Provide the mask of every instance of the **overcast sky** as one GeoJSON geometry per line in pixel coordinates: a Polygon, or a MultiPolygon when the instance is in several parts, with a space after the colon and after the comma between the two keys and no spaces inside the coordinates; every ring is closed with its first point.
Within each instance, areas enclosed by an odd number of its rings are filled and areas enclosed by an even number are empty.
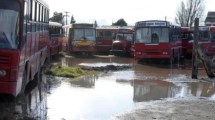
{"type": "MultiPolygon", "coordinates": [[[[92,23],[96,20],[99,26],[106,25],[111,25],[113,21],[115,23],[118,19],[123,18],[128,24],[129,25],[134,25],[136,21],[146,20],[150,20],[154,19],[165,20],[165,15],[168,21],[174,21],[175,15],[176,12],[178,7],[182,0],[44,0],[49,4],[50,10],[50,16],[53,16],[53,12],[65,12],[65,11],[69,12],[70,17],[68,17],[68,22],[73,14],[75,21],[78,22],[85,22],[92,23]]],[[[215,11],[215,0],[205,0],[205,14],[206,16],[208,11],[215,11]]]]}

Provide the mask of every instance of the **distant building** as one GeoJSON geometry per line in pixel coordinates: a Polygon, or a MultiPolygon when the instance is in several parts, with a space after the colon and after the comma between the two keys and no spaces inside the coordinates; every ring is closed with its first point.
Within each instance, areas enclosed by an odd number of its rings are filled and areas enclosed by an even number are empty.
{"type": "Polygon", "coordinates": [[[208,26],[215,26],[215,12],[208,12],[207,16],[205,20],[205,25],[208,26]]]}

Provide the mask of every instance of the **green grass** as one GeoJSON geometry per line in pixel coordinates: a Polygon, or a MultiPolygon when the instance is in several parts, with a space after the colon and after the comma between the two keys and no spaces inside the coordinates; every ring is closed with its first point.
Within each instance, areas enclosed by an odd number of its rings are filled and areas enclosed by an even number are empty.
{"type": "Polygon", "coordinates": [[[95,74],[98,72],[92,71],[84,70],[79,67],[63,67],[60,66],[53,68],[46,73],[49,74],[56,76],[63,77],[68,77],[72,78],[81,76],[84,75],[95,74]]]}

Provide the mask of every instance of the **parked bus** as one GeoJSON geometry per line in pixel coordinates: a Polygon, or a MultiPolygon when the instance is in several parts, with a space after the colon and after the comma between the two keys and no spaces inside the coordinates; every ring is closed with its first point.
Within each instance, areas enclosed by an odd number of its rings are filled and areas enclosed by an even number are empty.
{"type": "Polygon", "coordinates": [[[136,23],[135,26],[135,41],[134,39],[135,57],[137,59],[164,59],[175,60],[172,58],[180,57],[182,54],[182,45],[180,35],[180,30],[181,32],[180,26],[176,25],[173,24],[167,21],[155,20],[151,20],[147,21],[141,21],[136,23]]]}
{"type": "Polygon", "coordinates": [[[133,40],[134,30],[133,32],[133,27],[130,28],[126,27],[128,28],[124,27],[122,27],[117,30],[116,36],[113,42],[111,52],[112,54],[118,56],[125,55],[130,56],[131,48],[131,44],[133,40]]]}
{"type": "Polygon", "coordinates": [[[118,29],[119,28],[114,26],[111,26],[107,27],[97,27],[96,30],[96,42],[97,52],[100,53],[108,53],[108,55],[112,47],[113,39],[115,38],[116,32],[118,29]]]}
{"type": "Polygon", "coordinates": [[[185,58],[192,58],[192,46],[190,45],[193,40],[193,33],[190,28],[191,27],[181,27],[181,32],[182,46],[182,53],[185,58]]]}
{"type": "Polygon", "coordinates": [[[202,27],[203,31],[202,29],[203,32],[200,32],[200,39],[201,41],[200,46],[207,56],[213,57],[215,54],[215,26],[204,26],[204,30],[202,27]]]}
{"type": "MultiPolygon", "coordinates": [[[[208,26],[199,26],[199,39],[198,43],[201,49],[207,54],[207,50],[211,43],[209,39],[209,31],[208,26]]],[[[191,40],[187,43],[186,52],[186,54],[188,58],[192,58],[193,46],[194,40],[195,39],[191,40]]],[[[194,32],[194,28],[192,26],[191,31],[192,34],[194,32]]]]}
{"type": "Polygon", "coordinates": [[[16,97],[22,93],[24,93],[25,87],[29,81],[33,80],[36,75],[39,75],[41,69],[44,64],[47,54],[47,46],[49,35],[48,30],[49,14],[49,10],[48,6],[44,1],[40,0],[0,0],[0,94],[7,94],[16,97]]]}
{"type": "Polygon", "coordinates": [[[61,23],[53,22],[49,22],[49,46],[48,44],[49,54],[50,56],[58,54],[61,50],[62,52],[62,25],[61,23]]]}
{"type": "Polygon", "coordinates": [[[70,52],[76,54],[76,55],[79,54],[85,53],[83,54],[94,55],[92,54],[96,53],[96,30],[94,26],[94,24],[82,23],[75,23],[70,25],[69,33],[68,46],[70,48],[68,48],[70,52]]]}

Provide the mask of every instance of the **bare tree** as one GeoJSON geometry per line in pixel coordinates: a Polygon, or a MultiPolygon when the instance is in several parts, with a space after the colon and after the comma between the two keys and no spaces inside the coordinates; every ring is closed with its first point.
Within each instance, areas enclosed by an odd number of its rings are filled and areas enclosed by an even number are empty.
{"type": "Polygon", "coordinates": [[[189,27],[193,25],[195,18],[197,18],[201,19],[203,15],[204,11],[204,0],[187,0],[187,3],[186,4],[182,1],[179,7],[177,12],[176,13],[175,21],[182,26],[186,26],[189,27]]]}

